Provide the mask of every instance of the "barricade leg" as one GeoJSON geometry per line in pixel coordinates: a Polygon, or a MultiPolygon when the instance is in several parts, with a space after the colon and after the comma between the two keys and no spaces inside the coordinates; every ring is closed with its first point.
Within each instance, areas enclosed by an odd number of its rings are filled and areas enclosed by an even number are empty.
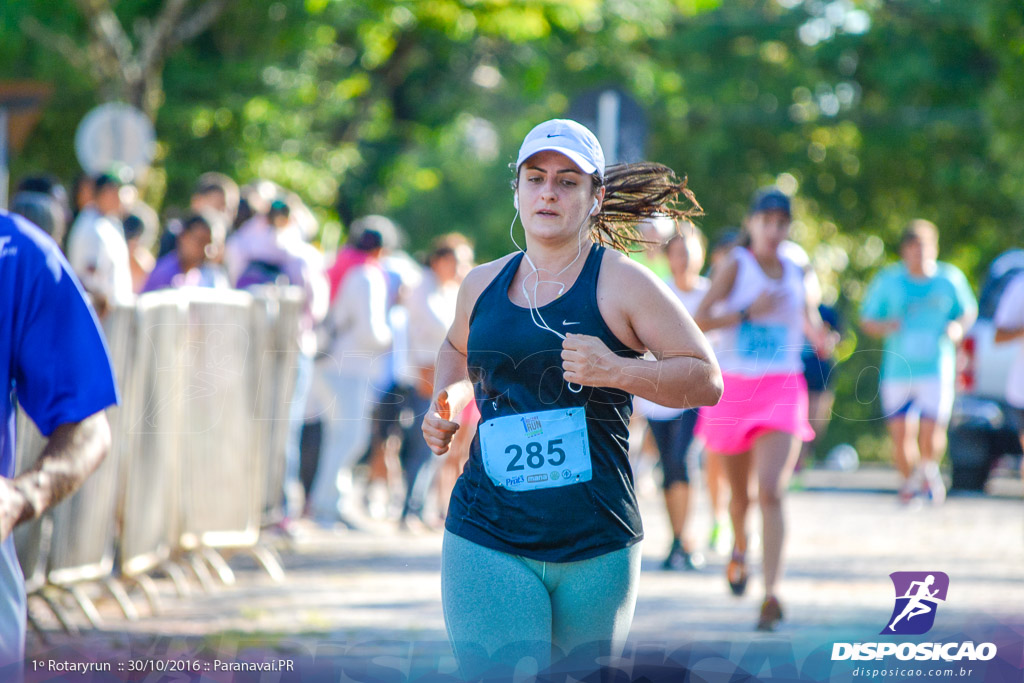
{"type": "Polygon", "coordinates": [[[137,621],[139,617],[139,613],[132,602],[130,597],[121,582],[113,577],[107,577],[102,583],[119,606],[126,619],[130,621],[137,621]]]}
{"type": "Polygon", "coordinates": [[[68,635],[75,636],[79,635],[79,629],[69,621],[66,613],[63,607],[51,596],[47,587],[33,594],[40,598],[45,603],[57,620],[61,627],[68,635]]]}
{"type": "Polygon", "coordinates": [[[236,581],[233,572],[224,559],[217,551],[209,547],[203,547],[198,550],[201,556],[214,571],[224,585],[234,585],[236,581]]]}
{"type": "Polygon", "coordinates": [[[188,579],[183,568],[174,562],[168,561],[160,566],[171,580],[175,587],[176,593],[179,598],[186,598],[191,596],[192,592],[188,579]]]}
{"type": "Polygon", "coordinates": [[[93,629],[101,630],[102,619],[95,605],[92,601],[85,593],[81,586],[76,583],[68,587],[59,587],[71,595],[93,629]]]}
{"type": "Polygon", "coordinates": [[[38,623],[31,613],[30,611],[27,615],[27,623],[35,635],[41,642],[44,646],[50,646],[52,642],[46,632],[38,623]]]}
{"type": "Polygon", "coordinates": [[[143,593],[150,607],[151,614],[158,615],[163,612],[162,603],[155,583],[151,577],[145,574],[141,574],[131,579],[139,588],[143,593]]]}
{"type": "Polygon", "coordinates": [[[207,566],[199,555],[190,555],[185,562],[192,570],[204,593],[211,593],[214,589],[214,584],[212,576],[207,566]]]}
{"type": "Polygon", "coordinates": [[[280,561],[273,551],[267,545],[259,544],[246,550],[258,563],[274,582],[281,583],[285,578],[285,573],[280,561]]]}

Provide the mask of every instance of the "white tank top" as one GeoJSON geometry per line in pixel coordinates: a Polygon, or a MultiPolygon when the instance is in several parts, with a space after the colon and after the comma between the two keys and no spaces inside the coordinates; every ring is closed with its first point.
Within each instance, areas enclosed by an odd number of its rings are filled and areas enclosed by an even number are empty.
{"type": "Polygon", "coordinates": [[[744,323],[719,329],[716,353],[721,368],[724,372],[747,377],[759,377],[771,374],[785,374],[802,371],[801,353],[805,343],[803,327],[805,306],[804,271],[791,260],[780,254],[779,258],[783,266],[783,276],[778,279],[770,278],[762,269],[753,254],[746,248],[737,246],[731,252],[737,263],[736,279],[729,296],[715,306],[715,315],[737,312],[751,305],[763,291],[778,291],[784,293],[781,302],[769,313],[757,316],[744,323]]]}

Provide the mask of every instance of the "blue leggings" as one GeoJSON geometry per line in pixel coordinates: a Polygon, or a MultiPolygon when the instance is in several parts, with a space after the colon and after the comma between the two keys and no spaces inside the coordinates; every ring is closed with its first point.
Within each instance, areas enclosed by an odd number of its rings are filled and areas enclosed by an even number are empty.
{"type": "Polygon", "coordinates": [[[640,568],[641,548],[639,544],[583,561],[560,563],[538,561],[489,549],[446,531],[442,551],[442,599],[446,627],[462,676],[468,680],[486,677],[510,678],[517,665],[540,673],[567,656],[572,667],[597,669],[599,657],[620,655],[633,618],[640,568]]]}

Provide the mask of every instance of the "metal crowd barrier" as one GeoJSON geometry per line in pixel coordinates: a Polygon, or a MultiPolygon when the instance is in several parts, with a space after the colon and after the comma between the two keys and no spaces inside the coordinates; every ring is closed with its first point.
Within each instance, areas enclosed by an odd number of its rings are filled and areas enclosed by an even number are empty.
{"type": "Polygon", "coordinates": [[[177,545],[176,538],[179,528],[179,479],[180,427],[182,420],[183,362],[180,357],[186,353],[185,334],[187,303],[176,291],[166,290],[151,293],[139,298],[136,304],[136,342],[132,350],[133,371],[122,399],[125,451],[122,494],[120,502],[120,572],[128,578],[142,577],[161,567],[167,568],[182,592],[186,592],[183,575],[168,564],[177,545]]]}
{"type": "Polygon", "coordinates": [[[256,365],[252,375],[255,381],[251,394],[254,398],[251,407],[253,434],[257,451],[264,457],[260,471],[264,472],[262,509],[264,518],[275,521],[284,517],[285,455],[289,430],[289,419],[295,386],[299,353],[300,320],[304,305],[305,293],[298,287],[261,286],[249,290],[254,296],[252,326],[252,358],[256,365]]]}
{"type": "MultiPolygon", "coordinates": [[[[121,396],[121,406],[108,411],[113,438],[110,456],[77,493],[36,522],[17,529],[16,544],[30,592],[43,597],[66,629],[73,630],[49,592],[55,587],[70,592],[94,627],[100,618],[80,584],[98,580],[114,595],[128,619],[137,614],[122,585],[114,577],[115,546],[118,550],[117,575],[139,584],[155,610],[159,607],[149,573],[166,571],[182,594],[188,592],[185,574],[177,563],[186,560],[204,588],[210,588],[210,568],[227,584],[234,576],[218,549],[250,552],[274,579],[284,575],[274,554],[259,543],[260,528],[279,511],[283,483],[285,439],[288,431],[288,411],[294,389],[303,293],[297,288],[267,287],[250,294],[231,290],[191,289],[159,291],[141,296],[133,308],[114,309],[103,323],[121,396]]],[[[24,415],[19,416],[18,471],[29,468],[45,442],[24,415]]]]}
{"type": "Polygon", "coordinates": [[[257,542],[259,531],[259,499],[261,479],[250,437],[247,404],[248,387],[246,368],[249,355],[249,319],[253,299],[248,293],[196,289],[189,292],[186,348],[184,414],[181,426],[182,522],[180,545],[185,549],[251,546],[257,542]]]}

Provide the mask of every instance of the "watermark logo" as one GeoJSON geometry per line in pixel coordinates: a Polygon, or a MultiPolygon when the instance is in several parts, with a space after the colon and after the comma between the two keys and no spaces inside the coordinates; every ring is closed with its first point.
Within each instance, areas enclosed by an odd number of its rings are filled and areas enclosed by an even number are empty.
{"type": "MultiPolygon", "coordinates": [[[[895,572],[890,575],[895,591],[895,603],[892,613],[880,635],[920,635],[928,632],[934,625],[938,604],[946,601],[950,579],[944,572],[928,571],[924,572],[895,572]]],[[[882,660],[892,656],[901,661],[989,661],[997,655],[997,646],[990,642],[975,643],[971,641],[959,642],[900,642],[891,640],[884,642],[833,643],[831,661],[848,660],[882,660]]]]}
{"type": "Polygon", "coordinates": [[[535,416],[521,417],[523,423],[524,431],[526,437],[534,437],[543,434],[543,427],[539,418],[535,416]]]}
{"type": "Polygon", "coordinates": [[[934,624],[938,604],[946,600],[949,584],[949,576],[942,572],[931,571],[927,572],[894,572],[890,574],[895,590],[895,604],[886,626],[879,634],[885,635],[920,635],[928,632],[934,624]]]}

